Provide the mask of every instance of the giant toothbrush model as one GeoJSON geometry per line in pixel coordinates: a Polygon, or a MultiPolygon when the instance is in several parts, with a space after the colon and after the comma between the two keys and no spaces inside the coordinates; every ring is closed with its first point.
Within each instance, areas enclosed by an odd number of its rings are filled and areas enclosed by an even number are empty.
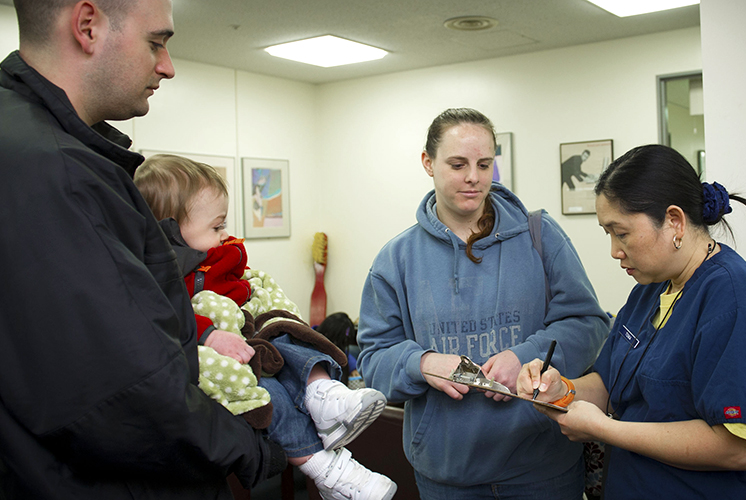
{"type": "Polygon", "coordinates": [[[326,293],[324,286],[324,278],[327,261],[327,235],[321,231],[314,234],[314,241],[312,247],[312,253],[316,278],[314,287],[311,297],[309,324],[313,327],[317,326],[326,318],[326,304],[327,300],[326,293]]]}

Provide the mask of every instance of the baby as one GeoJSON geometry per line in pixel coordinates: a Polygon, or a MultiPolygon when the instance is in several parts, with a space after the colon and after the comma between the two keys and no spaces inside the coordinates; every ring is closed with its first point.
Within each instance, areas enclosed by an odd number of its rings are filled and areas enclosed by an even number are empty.
{"type": "Polygon", "coordinates": [[[334,345],[299,319],[296,308],[265,273],[247,269],[247,255],[242,241],[229,237],[225,222],[229,203],[226,183],[213,167],[178,156],[157,154],[147,159],[135,172],[135,182],[172,243],[196,311],[200,348],[200,387],[236,414],[251,415],[271,402],[271,415],[267,429],[269,438],[280,444],[288,456],[288,461],[314,480],[323,498],[391,499],[398,486],[386,476],[368,470],[352,458],[346,446],[381,414],[386,403],[384,395],[372,389],[350,390],[338,380],[346,357],[334,345]],[[276,371],[273,376],[262,376],[258,369],[256,351],[266,348],[281,358],[272,371],[261,365],[261,372],[276,371]],[[284,310],[276,310],[276,303],[285,304],[284,310]],[[248,343],[239,329],[250,338],[248,343]],[[248,366],[251,361],[256,373],[248,366]]]}

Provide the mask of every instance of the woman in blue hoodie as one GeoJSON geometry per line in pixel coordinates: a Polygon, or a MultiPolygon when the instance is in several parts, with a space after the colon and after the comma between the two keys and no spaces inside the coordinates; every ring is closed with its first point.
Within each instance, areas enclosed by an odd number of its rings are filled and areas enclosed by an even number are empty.
{"type": "Polygon", "coordinates": [[[574,247],[555,221],[543,212],[541,223],[542,258],[532,245],[527,210],[514,194],[492,180],[496,143],[493,125],[484,115],[472,109],[449,109],[436,118],[429,128],[422,164],[436,188],[425,196],[417,212],[417,223],[386,244],[374,261],[364,286],[358,340],[362,349],[359,366],[367,385],[382,391],[391,402],[405,402],[404,451],[414,470],[422,499],[581,499],[583,490],[582,447],[565,439],[556,423],[538,413],[525,401],[471,391],[465,386],[423,374],[449,375],[464,354],[480,365],[486,375],[514,390],[522,363],[545,356],[553,339],[558,343],[551,363],[564,372],[580,376],[594,361],[608,333],[608,319],[599,304],[574,247]],[[552,299],[547,302],[545,279],[552,299]]]}
{"type": "Polygon", "coordinates": [[[746,372],[743,367],[746,348],[746,261],[726,245],[713,240],[708,227],[727,222],[722,217],[732,211],[731,200],[746,205],[746,200],[716,183],[703,183],[686,159],[674,150],[662,145],[638,146],[613,162],[600,177],[595,188],[598,221],[611,240],[611,256],[638,282],[617,317],[613,329],[591,373],[573,381],[561,378],[559,365],[540,376],[540,360],[526,365],[517,384],[524,395],[539,387],[541,400],[552,400],[565,393],[570,383],[576,387],[576,400],[563,415],[548,411],[571,440],[599,440],[613,446],[605,458],[608,462],[604,493],[606,500],[634,500],[642,498],[746,498],[746,372]]]}

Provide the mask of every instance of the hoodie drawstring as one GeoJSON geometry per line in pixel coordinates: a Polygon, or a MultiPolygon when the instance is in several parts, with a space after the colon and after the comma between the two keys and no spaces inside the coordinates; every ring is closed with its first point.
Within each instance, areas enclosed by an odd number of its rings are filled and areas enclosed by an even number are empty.
{"type": "Polygon", "coordinates": [[[453,267],[453,274],[455,285],[455,293],[459,295],[459,280],[458,271],[459,249],[459,243],[460,241],[453,233],[449,228],[446,228],[446,232],[449,236],[454,250],[453,267]]]}

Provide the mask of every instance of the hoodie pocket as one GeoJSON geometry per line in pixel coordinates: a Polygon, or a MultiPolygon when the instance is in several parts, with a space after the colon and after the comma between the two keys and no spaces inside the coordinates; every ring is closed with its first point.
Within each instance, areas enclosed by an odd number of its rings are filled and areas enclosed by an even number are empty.
{"type": "Polygon", "coordinates": [[[415,430],[412,436],[411,445],[414,447],[418,446],[426,435],[428,430],[431,426],[431,420],[437,409],[440,406],[437,397],[431,397],[430,394],[436,389],[429,389],[429,390],[425,397],[420,400],[416,400],[412,401],[412,415],[415,416],[419,413],[420,407],[425,406],[421,413],[421,416],[416,424],[415,430]]]}

